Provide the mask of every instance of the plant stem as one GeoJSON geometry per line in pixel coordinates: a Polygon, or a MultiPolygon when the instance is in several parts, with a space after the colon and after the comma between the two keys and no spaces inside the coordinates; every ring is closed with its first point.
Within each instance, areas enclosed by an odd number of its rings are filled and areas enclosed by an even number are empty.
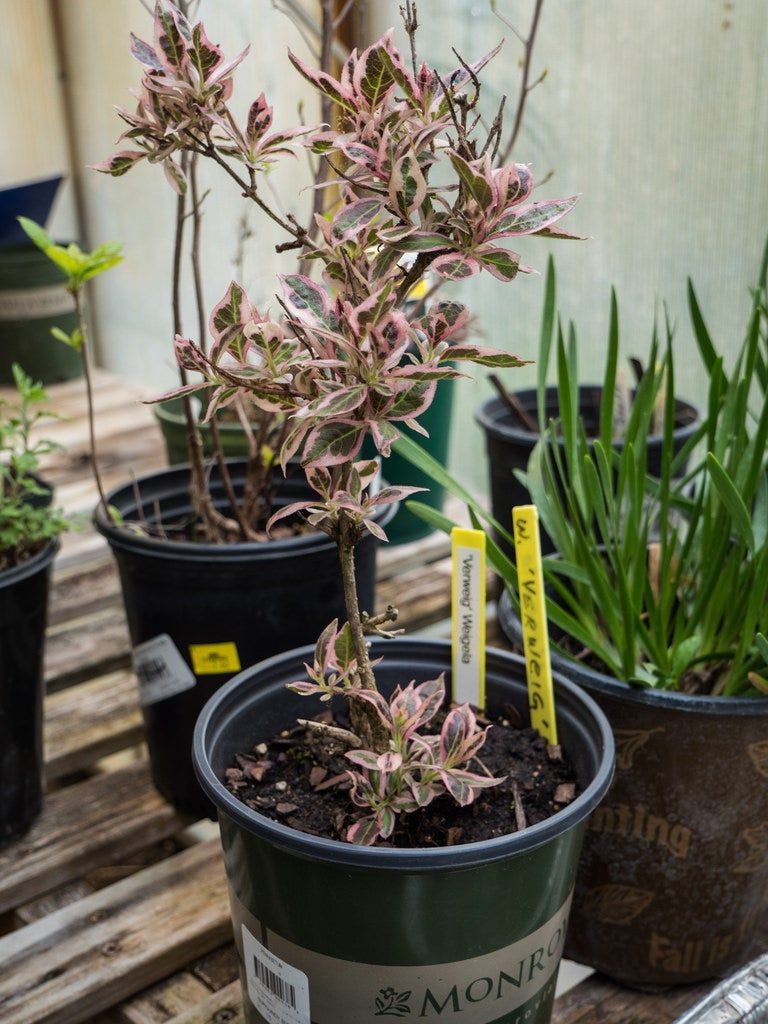
{"type": "MultiPolygon", "coordinates": [[[[356,655],[359,685],[362,689],[373,690],[377,689],[371,664],[368,643],[365,636],[357,595],[354,550],[358,537],[358,527],[347,513],[343,512],[339,516],[337,541],[347,616],[356,655]]],[[[383,754],[388,748],[388,734],[374,707],[366,701],[352,699],[349,703],[351,723],[355,734],[359,736],[366,748],[383,754]]]]}
{"type": "MultiPolygon", "coordinates": [[[[206,352],[206,324],[205,307],[200,258],[201,223],[202,219],[197,174],[198,153],[194,153],[190,159],[189,177],[192,205],[192,235],[191,258],[194,290],[198,322],[198,342],[203,352],[206,352]]],[[[251,534],[236,495],[225,457],[218,423],[214,414],[209,422],[213,447],[221,479],[232,514],[236,521],[243,540],[251,539],[251,534]]]]}
{"type": "MultiPolygon", "coordinates": [[[[191,467],[190,497],[192,506],[198,518],[202,520],[211,539],[218,541],[220,532],[214,516],[206,478],[203,444],[196,416],[189,395],[185,395],[182,400],[186,427],[187,448],[191,467]]],[[[177,197],[172,277],[172,305],[174,337],[182,334],[181,293],[181,268],[186,200],[185,195],[181,194],[177,197]]],[[[188,381],[186,370],[179,364],[179,375],[182,386],[186,385],[188,381]]]]}
{"type": "Polygon", "coordinates": [[[524,41],[524,53],[521,86],[511,134],[499,160],[499,166],[505,165],[509,159],[518,137],[522,124],[525,107],[528,95],[536,83],[529,85],[532,56],[544,0],[536,0],[535,7],[530,28],[527,36],[524,41]]]}
{"type": "MultiPolygon", "coordinates": [[[[330,73],[333,55],[333,44],[336,26],[334,21],[332,0],[321,0],[322,19],[320,65],[323,72],[330,73]]],[[[324,190],[319,187],[328,178],[329,164],[324,158],[318,156],[318,162],[314,177],[314,191],[312,215],[307,231],[307,241],[312,242],[317,237],[318,229],[315,217],[323,211],[325,199],[324,190]]],[[[332,118],[332,100],[323,92],[321,98],[321,123],[330,125],[332,118]]],[[[303,257],[299,263],[298,273],[305,274],[309,271],[309,261],[303,257]]]]}
{"type": "Polygon", "coordinates": [[[90,356],[86,322],[82,306],[81,290],[79,287],[72,290],[77,318],[82,341],[81,351],[83,370],[86,388],[89,437],[89,442],[93,473],[101,505],[105,516],[109,519],[110,515],[98,465],[95,428],[95,416],[90,356]]]}

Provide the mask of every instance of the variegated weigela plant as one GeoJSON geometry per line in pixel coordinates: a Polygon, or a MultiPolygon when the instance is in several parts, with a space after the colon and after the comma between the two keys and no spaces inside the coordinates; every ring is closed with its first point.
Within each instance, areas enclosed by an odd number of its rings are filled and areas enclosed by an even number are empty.
{"type": "Polygon", "coordinates": [[[427,270],[456,281],[486,270],[505,282],[527,269],[501,242],[520,234],[561,235],[553,226],[574,204],[575,198],[532,203],[531,169],[521,164],[493,167],[502,129],[499,116],[483,139],[478,138],[479,73],[498,50],[443,77],[426,65],[407,67],[389,33],[361,53],[353,50],[336,79],[290,56],[297,70],[334,104],[335,123],[307,133],[305,143],[332,165],[340,199],[330,215],[316,217],[314,243],[308,230],[270,210],[259,192],[256,173],[269,137],[279,149],[292,132],[268,135],[271,116],[262,96],[252,105],[245,128],[238,127],[227,108],[218,55],[194,57],[206,38],[200,25],[191,29],[167,8],[153,56],[143,44],[135,49],[147,68],[141,109],[128,135],[145,143],[141,152],[116,154],[108,169],[117,175],[141,157],[169,160],[179,147],[216,160],[249,196],[286,227],[288,242],[322,270],[322,283],[300,274],[280,277],[282,315],[276,320],[252,307],[241,286],[233,282],[210,316],[210,344],[176,337],[179,365],[203,378],[172,392],[178,397],[209,389],[208,415],[245,394],[258,409],[284,416],[289,424],[279,461],[299,460],[316,498],[283,508],[270,521],[301,515],[338,544],[348,621],[331,623],[320,637],[307,679],[292,685],[299,693],[348,697],[352,731],[343,733],[350,747],[352,798],[365,812],[347,834],[350,841],[367,844],[392,835],[398,813],[413,811],[446,792],[465,805],[497,780],[470,770],[486,736],[468,705],[449,711],[437,736],[423,732],[446,698],[443,678],[397,689],[388,701],[377,690],[367,636],[392,636],[393,609],[373,618],[358,608],[353,550],[365,531],[384,537],[372,515],[379,506],[405,498],[414,488],[377,487],[378,462],[358,458],[366,435],[386,457],[403,424],[420,431],[418,419],[431,403],[439,381],[460,375],[452,364],[467,362],[497,367],[521,366],[522,361],[508,352],[459,341],[470,312],[457,302],[440,302],[411,320],[402,308],[409,293],[427,270]]]}

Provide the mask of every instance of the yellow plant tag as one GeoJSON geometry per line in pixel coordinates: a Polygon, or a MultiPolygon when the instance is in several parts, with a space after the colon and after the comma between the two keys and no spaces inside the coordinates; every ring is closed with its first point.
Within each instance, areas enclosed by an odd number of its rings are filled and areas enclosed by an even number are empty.
{"type": "Polygon", "coordinates": [[[189,648],[193,670],[196,675],[221,674],[240,671],[241,667],[238,651],[234,641],[215,644],[190,644],[189,648]]]}
{"type": "Polygon", "coordinates": [[[537,508],[533,505],[513,507],[513,527],[517,564],[521,619],[523,631],[530,713],[532,727],[551,744],[557,744],[557,730],[547,622],[537,508]]]}
{"type": "Polygon", "coordinates": [[[456,527],[451,531],[452,549],[452,700],[457,703],[467,703],[482,710],[485,708],[485,584],[486,580],[485,557],[485,535],[483,531],[456,527]]]}

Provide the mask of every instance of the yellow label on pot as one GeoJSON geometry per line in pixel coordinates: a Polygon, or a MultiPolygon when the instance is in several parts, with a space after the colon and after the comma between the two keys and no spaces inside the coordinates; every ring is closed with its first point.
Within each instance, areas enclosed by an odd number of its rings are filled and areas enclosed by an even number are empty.
{"type": "Polygon", "coordinates": [[[467,703],[480,709],[485,709],[485,536],[483,531],[456,527],[451,532],[452,548],[452,700],[458,703],[467,703]]]}
{"type": "Polygon", "coordinates": [[[516,553],[521,619],[523,632],[531,721],[533,728],[551,744],[557,744],[556,716],[551,667],[537,509],[532,505],[514,507],[513,512],[513,527],[516,553]]]}
{"type": "Polygon", "coordinates": [[[227,642],[215,644],[190,644],[189,648],[193,669],[196,675],[217,674],[240,671],[241,666],[237,648],[234,642],[227,642]]]}

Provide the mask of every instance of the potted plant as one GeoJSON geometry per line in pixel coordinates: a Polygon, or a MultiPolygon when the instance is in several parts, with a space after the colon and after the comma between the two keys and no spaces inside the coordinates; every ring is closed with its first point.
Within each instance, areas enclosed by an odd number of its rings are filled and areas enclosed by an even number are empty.
{"type": "Polygon", "coordinates": [[[520,164],[493,170],[489,144],[472,131],[480,71],[492,54],[442,77],[425,65],[407,68],[389,33],[361,53],[353,52],[337,80],[293,62],[342,109],[339,126],[310,138],[334,157],[346,152],[353,163],[345,177],[341,203],[312,250],[325,269],[326,285],[299,276],[282,281],[286,318],[278,323],[252,308],[237,285],[228,291],[229,331],[206,354],[190,339],[177,338],[178,359],[209,391],[209,417],[238,390],[259,407],[280,409],[290,423],[279,460],[298,458],[314,496],[274,513],[269,526],[302,515],[337,544],[345,595],[345,621],[333,620],[314,646],[284,653],[242,673],[210,698],[197,724],[193,757],[202,784],[219,811],[249,1021],[375,1022],[376,1018],[431,1015],[457,1021],[468,1007],[498,1021],[548,1021],[581,830],[611,777],[611,740],[590,700],[561,680],[557,687],[563,748],[551,748],[529,729],[513,727],[505,714],[528,722],[527,693],[520,659],[488,651],[488,718],[479,722],[470,706],[449,707],[445,686],[451,645],[395,638],[396,609],[369,616],[357,601],[354,550],[367,531],[380,532],[374,509],[407,495],[409,488],[372,489],[378,466],[358,456],[367,433],[385,457],[403,426],[417,427],[439,380],[455,377],[454,363],[513,367],[520,361],[508,353],[455,340],[469,316],[460,303],[438,302],[412,323],[401,308],[411,286],[428,269],[458,279],[488,267],[508,280],[516,275],[517,258],[494,242],[508,232],[543,233],[571,207],[572,201],[528,202],[531,172],[520,164]],[[529,742],[537,752],[526,770],[519,757],[529,742]],[[399,260],[409,250],[420,254],[410,269],[399,260]]]}
{"type": "MultiPolygon", "coordinates": [[[[213,457],[207,460],[200,425],[189,392],[181,389],[190,463],[137,479],[106,494],[98,477],[92,403],[89,399],[93,460],[100,496],[94,523],[108,540],[118,564],[155,786],[179,809],[197,817],[214,812],[194,777],[189,755],[194,720],[212,692],[244,667],[317,635],[329,615],[343,612],[343,592],[335,546],[327,536],[305,523],[288,523],[269,538],[263,528],[272,512],[311,493],[301,476],[278,477],[276,456],[286,432],[285,416],[261,409],[244,426],[248,450],[245,459],[226,459],[216,418],[208,418],[213,457]],[[314,580],[311,595],[307,594],[306,579],[314,580]]],[[[175,335],[182,332],[180,291],[184,232],[191,223],[190,253],[199,343],[205,347],[210,329],[215,345],[228,337],[228,303],[219,304],[206,324],[200,265],[201,196],[197,184],[197,161],[202,155],[246,175],[248,199],[293,232],[308,252],[313,235],[290,216],[283,218],[264,203],[256,178],[308,128],[270,132],[272,113],[263,94],[253,101],[242,129],[226,105],[233,86],[232,72],[246,52],[228,62],[200,23],[190,24],[178,6],[164,1],[156,6],[154,46],[133,37],[132,48],[144,71],[136,112],[121,111],[134,150],[119,153],[99,168],[118,177],[142,159],[161,164],[176,193],[176,253],[172,300],[175,335]]],[[[37,245],[68,274],[68,287],[78,301],[79,325],[74,332],[58,331],[57,337],[80,349],[88,370],[89,350],[82,307],[83,265],[95,255],[55,246],[45,232],[26,221],[37,245]]],[[[374,599],[376,537],[371,534],[357,548],[359,598],[371,607],[374,599]]],[[[375,522],[384,526],[395,510],[384,502],[376,508],[375,522]]],[[[240,403],[234,398],[226,412],[236,411],[240,403]]],[[[285,246],[297,247],[295,236],[285,246]]]]}
{"type": "Polygon", "coordinates": [[[32,429],[49,414],[44,408],[47,397],[41,384],[32,380],[17,364],[12,369],[18,396],[17,404],[0,399],[0,681],[0,844],[19,837],[27,831],[41,808],[43,773],[42,709],[43,703],[43,653],[50,571],[58,546],[57,536],[67,527],[62,513],[52,507],[52,492],[35,474],[41,456],[53,448],[51,442],[31,438],[32,429]]]}
{"type": "MultiPolygon", "coordinates": [[[[588,444],[573,411],[561,418],[562,446],[553,434],[537,446],[529,463],[527,482],[556,550],[546,563],[550,628],[559,639],[553,665],[598,701],[611,722],[617,745],[617,775],[607,800],[589,822],[566,952],[625,984],[661,988],[727,974],[747,959],[761,931],[768,854],[764,839],[768,805],[765,787],[768,709],[768,542],[766,533],[768,404],[751,404],[764,391],[766,378],[764,262],[745,339],[733,369],[727,374],[706,328],[692,285],[689,292],[694,331],[709,375],[708,409],[702,424],[703,448],[683,479],[674,479],[685,453],[674,454],[674,365],[670,336],[659,372],[648,371],[639,386],[624,449],[613,450],[608,436],[588,444]],[[650,477],[647,422],[662,382],[666,381],[660,477],[650,477]],[[573,485],[565,491],[554,482],[566,472],[573,485]]],[[[501,626],[514,643],[521,639],[514,567],[494,545],[490,556],[509,585],[500,605],[501,626]]]]}
{"type": "MultiPolygon", "coordinates": [[[[531,454],[550,421],[559,418],[563,409],[574,408],[588,440],[610,437],[610,445],[618,451],[624,446],[634,401],[645,369],[639,359],[630,360],[636,380],[633,390],[619,364],[619,314],[616,294],[612,290],[605,366],[602,385],[582,383],[578,365],[578,343],[575,325],[569,323],[566,344],[556,312],[556,279],[554,261],[550,256],[547,272],[538,351],[536,387],[509,391],[497,377],[492,377],[499,394],[484,402],[476,412],[476,420],[484,430],[488,462],[491,509],[495,519],[506,522],[511,508],[531,501],[525,474],[531,454]],[[555,333],[558,338],[557,385],[546,385],[555,333]]],[[[698,410],[685,400],[675,398],[673,448],[675,455],[683,450],[687,455],[702,438],[698,410]]],[[[661,472],[663,395],[666,387],[662,384],[647,427],[650,434],[647,448],[647,472],[657,478],[661,472]]],[[[545,531],[542,536],[543,551],[552,551],[552,540],[545,531]]],[[[687,461],[685,457],[676,463],[676,473],[684,474],[687,461]]],[[[563,445],[562,432],[556,432],[556,444],[563,445]]]]}
{"type": "Polygon", "coordinates": [[[75,312],[72,300],[66,289],[66,278],[58,268],[51,264],[27,238],[17,223],[18,214],[30,214],[44,223],[48,218],[62,180],[61,175],[0,189],[0,385],[14,385],[13,364],[23,365],[30,376],[46,385],[72,378],[80,372],[80,364],[76,354],[63,348],[50,337],[50,327],[61,323],[71,331],[75,325],[75,312]]]}

